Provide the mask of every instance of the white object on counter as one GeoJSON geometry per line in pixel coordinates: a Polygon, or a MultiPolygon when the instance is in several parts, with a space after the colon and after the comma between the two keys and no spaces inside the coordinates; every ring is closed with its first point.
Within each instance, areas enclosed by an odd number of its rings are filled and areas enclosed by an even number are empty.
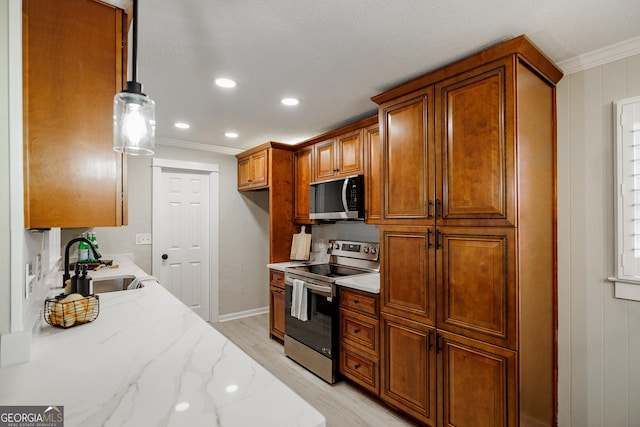
{"type": "MultiPolygon", "coordinates": [[[[136,290],[100,294],[100,315],[94,322],[68,329],[59,329],[43,324],[32,344],[32,361],[0,369],[0,401],[4,405],[64,405],[65,426],[107,425],[130,426],[148,425],[293,426],[324,427],[326,421],[321,414],[188,308],[161,286],[151,285],[136,290]]],[[[101,270],[94,276],[116,276],[137,271],[137,277],[147,275],[134,264],[117,270],[101,270]]]]}

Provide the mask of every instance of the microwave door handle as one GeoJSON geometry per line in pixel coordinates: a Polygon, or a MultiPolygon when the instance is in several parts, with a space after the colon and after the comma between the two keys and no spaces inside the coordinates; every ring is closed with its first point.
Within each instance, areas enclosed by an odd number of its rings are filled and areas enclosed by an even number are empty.
{"type": "Polygon", "coordinates": [[[349,180],[347,177],[344,181],[342,188],[342,200],[344,211],[344,212],[348,212],[349,211],[349,207],[347,199],[347,191],[349,180]]]}

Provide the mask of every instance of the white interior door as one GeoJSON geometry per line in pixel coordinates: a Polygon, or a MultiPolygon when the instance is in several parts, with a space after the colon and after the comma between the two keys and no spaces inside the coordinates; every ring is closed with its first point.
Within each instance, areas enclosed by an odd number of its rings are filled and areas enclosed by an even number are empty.
{"type": "MultiPolygon", "coordinates": [[[[206,321],[212,320],[211,311],[211,285],[212,271],[212,235],[217,234],[217,227],[212,227],[212,202],[211,198],[212,174],[208,171],[188,170],[165,167],[157,167],[154,160],[153,242],[152,255],[152,265],[153,273],[164,287],[206,321]],[[212,234],[212,228],[216,229],[212,234]]],[[[213,319],[217,322],[217,310],[213,319]]]]}

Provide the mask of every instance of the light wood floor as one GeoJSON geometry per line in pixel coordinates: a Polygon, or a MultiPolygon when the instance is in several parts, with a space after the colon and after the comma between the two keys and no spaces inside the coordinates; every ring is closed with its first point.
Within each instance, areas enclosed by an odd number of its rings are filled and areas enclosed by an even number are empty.
{"type": "Polygon", "coordinates": [[[268,314],[264,314],[211,325],[235,344],[324,415],[327,421],[327,427],[378,426],[392,427],[397,426],[414,426],[407,420],[402,418],[346,381],[342,381],[333,385],[328,384],[285,356],[282,344],[268,338],[268,314]]]}

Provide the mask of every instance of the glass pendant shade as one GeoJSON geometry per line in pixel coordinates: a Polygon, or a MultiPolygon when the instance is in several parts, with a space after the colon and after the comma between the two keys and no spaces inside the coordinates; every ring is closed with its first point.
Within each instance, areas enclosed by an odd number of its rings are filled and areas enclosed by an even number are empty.
{"type": "Polygon", "coordinates": [[[154,151],[155,121],[155,102],[143,93],[123,91],[115,95],[114,100],[114,151],[130,155],[152,155],[154,151]]]}

